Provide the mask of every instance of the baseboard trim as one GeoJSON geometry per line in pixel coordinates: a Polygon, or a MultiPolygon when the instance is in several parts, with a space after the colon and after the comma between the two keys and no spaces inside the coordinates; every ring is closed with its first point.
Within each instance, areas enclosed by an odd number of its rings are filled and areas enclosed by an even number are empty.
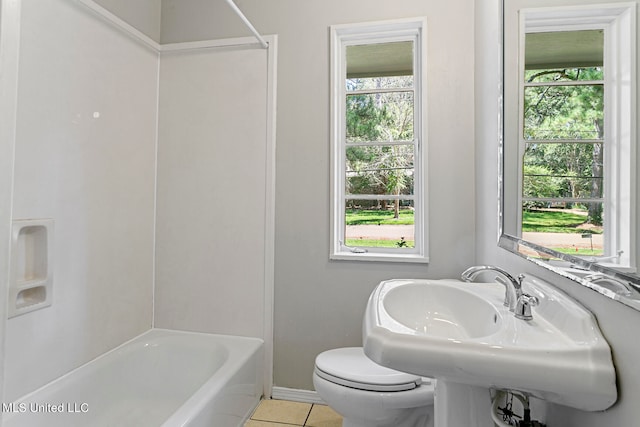
{"type": "Polygon", "coordinates": [[[287,400],[306,403],[326,404],[317,393],[317,392],[309,390],[304,390],[273,386],[272,391],[272,399],[283,400],[287,400]]]}

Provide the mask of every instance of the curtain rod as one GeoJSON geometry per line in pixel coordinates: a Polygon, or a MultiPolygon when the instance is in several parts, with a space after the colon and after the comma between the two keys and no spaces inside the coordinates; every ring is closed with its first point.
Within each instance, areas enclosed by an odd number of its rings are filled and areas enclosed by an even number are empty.
{"type": "Polygon", "coordinates": [[[225,0],[229,5],[240,18],[256,38],[262,47],[266,49],[268,48],[268,43],[264,39],[257,31],[251,23],[233,1],[234,0],[225,0]]]}

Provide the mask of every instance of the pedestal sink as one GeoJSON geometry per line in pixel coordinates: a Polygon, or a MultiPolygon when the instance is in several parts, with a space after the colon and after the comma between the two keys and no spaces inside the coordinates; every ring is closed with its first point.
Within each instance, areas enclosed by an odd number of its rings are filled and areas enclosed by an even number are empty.
{"type": "Polygon", "coordinates": [[[455,383],[491,388],[518,390],[556,403],[588,411],[599,411],[610,407],[617,399],[614,368],[608,344],[602,335],[593,316],[577,302],[541,280],[529,277],[523,284],[524,291],[538,298],[539,305],[533,308],[533,319],[528,321],[517,319],[503,304],[505,288],[497,283],[469,283],[456,280],[392,280],[381,282],[371,295],[365,314],[363,331],[365,353],[374,361],[389,368],[455,383]]]}

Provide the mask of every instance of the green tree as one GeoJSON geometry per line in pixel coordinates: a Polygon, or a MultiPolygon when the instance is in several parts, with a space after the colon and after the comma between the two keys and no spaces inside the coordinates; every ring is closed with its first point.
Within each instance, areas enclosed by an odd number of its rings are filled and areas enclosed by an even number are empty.
{"type": "MultiPolygon", "coordinates": [[[[347,141],[352,143],[409,141],[413,140],[413,104],[412,93],[400,89],[411,83],[410,77],[378,77],[363,79],[351,79],[347,81],[348,89],[372,89],[401,88],[397,91],[352,94],[347,96],[346,107],[346,131],[347,141]]],[[[348,146],[346,154],[347,164],[347,190],[355,194],[400,195],[406,190],[412,188],[413,150],[411,145],[379,144],[348,146]]],[[[399,218],[400,199],[394,200],[394,217],[399,218]]],[[[386,208],[387,199],[381,197],[382,208],[386,208]]]]}
{"type": "MultiPolygon", "coordinates": [[[[547,167],[539,165],[524,165],[523,194],[524,197],[538,198],[545,197],[558,197],[561,193],[561,187],[559,181],[556,177],[551,176],[551,172],[547,167]]],[[[539,202],[535,202],[531,201],[524,204],[524,208],[539,208],[544,206],[539,202]]]]}
{"type": "MultiPolygon", "coordinates": [[[[602,184],[603,150],[600,142],[580,143],[536,143],[535,140],[601,140],[604,134],[604,89],[602,84],[574,85],[565,84],[528,87],[525,92],[524,138],[529,141],[525,155],[525,163],[530,166],[542,166],[549,169],[549,175],[560,179],[560,197],[582,197],[601,198],[603,193],[602,184]]],[[[601,67],[584,68],[543,70],[526,71],[526,81],[530,83],[592,81],[603,80],[603,72],[601,67]]],[[[602,224],[602,203],[588,203],[590,221],[596,224],[602,224]]]]}

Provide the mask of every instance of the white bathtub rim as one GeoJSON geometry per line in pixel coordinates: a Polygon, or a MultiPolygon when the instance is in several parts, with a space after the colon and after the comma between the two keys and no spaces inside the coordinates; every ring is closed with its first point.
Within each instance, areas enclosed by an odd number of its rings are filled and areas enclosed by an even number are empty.
{"type": "MultiPolygon", "coordinates": [[[[213,398],[224,390],[228,382],[231,378],[227,375],[227,372],[235,373],[252,358],[256,357],[256,360],[261,366],[264,372],[263,360],[264,350],[264,341],[258,338],[213,334],[205,334],[203,335],[222,337],[229,339],[237,339],[245,341],[250,340],[260,344],[252,353],[242,352],[240,355],[230,354],[227,360],[221,369],[225,371],[224,382],[214,376],[209,378],[160,426],[167,427],[180,426],[185,422],[189,422],[204,410],[207,405],[213,398]]],[[[259,391],[256,400],[256,405],[262,396],[263,384],[263,375],[261,371],[256,379],[259,391]]]]}
{"type": "MultiPolygon", "coordinates": [[[[47,388],[52,386],[56,383],[64,381],[67,378],[75,374],[79,371],[86,368],[86,366],[99,361],[120,350],[126,346],[138,340],[142,340],[144,336],[165,333],[172,333],[188,335],[192,335],[214,337],[221,337],[225,339],[238,339],[250,341],[261,344],[262,348],[265,342],[261,338],[219,334],[172,329],[156,328],[150,328],[136,336],[101,354],[66,373],[46,383],[40,387],[32,391],[21,396],[12,402],[17,405],[19,402],[28,401],[33,397],[47,388]]],[[[249,357],[245,356],[240,359],[243,364],[249,357]]],[[[228,362],[237,365],[239,361],[231,360],[228,362]]],[[[200,388],[194,392],[194,395],[200,391],[200,388]]],[[[11,414],[5,414],[4,418],[11,414]]],[[[209,382],[207,381],[202,387],[209,382]]]]}

